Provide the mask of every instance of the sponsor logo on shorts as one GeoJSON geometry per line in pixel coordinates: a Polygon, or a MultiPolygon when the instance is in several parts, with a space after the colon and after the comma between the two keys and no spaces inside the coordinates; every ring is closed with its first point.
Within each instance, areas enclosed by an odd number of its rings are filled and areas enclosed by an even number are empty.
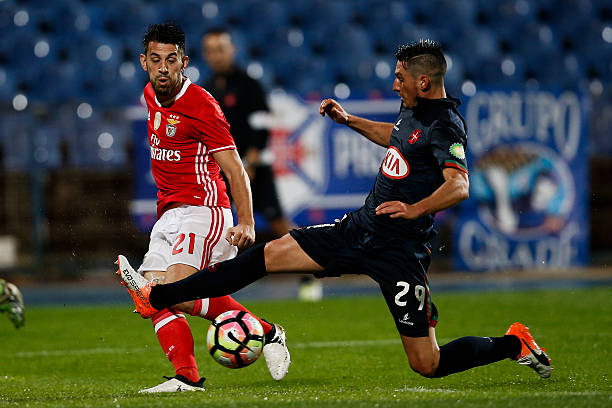
{"type": "Polygon", "coordinates": [[[409,325],[411,326],[415,324],[412,322],[410,322],[410,315],[411,314],[407,313],[399,320],[400,323],[409,325]]]}

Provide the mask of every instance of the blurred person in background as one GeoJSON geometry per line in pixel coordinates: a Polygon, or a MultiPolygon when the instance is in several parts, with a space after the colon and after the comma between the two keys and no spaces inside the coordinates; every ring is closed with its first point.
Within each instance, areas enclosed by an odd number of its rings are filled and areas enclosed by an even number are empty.
{"type": "MultiPolygon", "coordinates": [[[[183,74],[190,58],[185,55],[185,33],[174,23],[150,25],[143,41],[144,53],[140,55],[140,62],[150,81],[144,91],[148,112],[147,126],[152,160],[152,171],[158,190],[157,212],[159,217],[151,232],[149,248],[138,271],[146,278],[154,282],[169,283],[186,277],[209,265],[235,257],[239,248],[245,248],[253,244],[255,235],[250,186],[227,123],[217,102],[202,88],[194,84],[183,74]],[[220,175],[220,169],[225,173],[236,204],[238,223],[234,226],[226,185],[220,175]]],[[[161,310],[151,317],[157,337],[164,352],[175,368],[176,375],[157,386],[140,391],[147,393],[191,391],[203,390],[204,378],[200,378],[194,354],[194,343],[192,333],[183,313],[212,320],[222,313],[231,310],[248,310],[229,295],[187,302],[161,310]]],[[[264,356],[272,377],[279,381],[287,373],[290,357],[285,344],[285,333],[283,327],[258,318],[265,332],[264,356]]],[[[130,267],[126,258],[120,255],[117,261],[120,271],[130,267]]]]}
{"type": "Polygon", "coordinates": [[[0,279],[0,313],[6,313],[16,329],[17,328],[23,327],[25,322],[24,311],[24,304],[23,297],[17,286],[3,279],[0,279]]]}
{"type": "MultiPolygon", "coordinates": [[[[288,233],[292,225],[282,212],[278,197],[273,169],[271,165],[262,160],[262,152],[266,149],[269,135],[267,129],[255,129],[251,124],[252,115],[262,112],[269,112],[264,89],[258,81],[248,75],[235,61],[237,51],[229,31],[221,26],[208,30],[202,37],[201,42],[203,55],[212,72],[212,77],[205,82],[204,88],[211,93],[220,105],[231,128],[237,149],[249,177],[253,200],[254,211],[263,214],[275,239],[288,233]]],[[[308,276],[302,278],[299,290],[299,299],[313,301],[320,300],[322,296],[322,286],[320,282],[308,276]]]]}
{"type": "Polygon", "coordinates": [[[325,224],[292,230],[282,238],[250,248],[235,258],[206,269],[178,282],[153,286],[134,271],[124,271],[123,280],[134,282],[127,289],[137,287],[132,294],[138,312],[145,316],[174,303],[203,296],[217,296],[234,292],[271,273],[296,272],[309,272],[318,277],[332,277],[355,273],[366,274],[379,284],[399,334],[411,368],[424,377],[437,378],[506,359],[510,359],[533,369],[542,378],[550,377],[552,369],[549,358],[533,339],[528,327],[518,322],[511,324],[505,335],[493,337],[465,336],[438,347],[435,330],[438,320],[438,313],[430,294],[427,273],[431,260],[430,240],[436,235],[433,223],[435,213],[456,205],[469,197],[469,181],[465,151],[467,144],[467,127],[457,108],[461,101],[447,95],[444,84],[446,62],[439,43],[429,40],[420,41],[399,47],[395,54],[397,60],[393,89],[402,99],[396,123],[378,122],[349,114],[333,98],[322,101],[319,112],[337,123],[347,126],[377,145],[386,147],[387,151],[371,190],[362,207],[349,213],[333,224],[325,224]]]}

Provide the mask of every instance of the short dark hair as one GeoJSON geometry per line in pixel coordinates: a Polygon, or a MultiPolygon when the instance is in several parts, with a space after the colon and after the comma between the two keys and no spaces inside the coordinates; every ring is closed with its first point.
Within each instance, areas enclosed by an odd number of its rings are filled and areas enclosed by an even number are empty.
{"type": "Polygon", "coordinates": [[[221,26],[216,26],[206,30],[203,35],[207,35],[211,34],[213,35],[230,34],[229,30],[225,27],[221,26]]]}
{"type": "Polygon", "coordinates": [[[223,26],[216,26],[206,30],[201,37],[202,38],[203,38],[209,35],[228,35],[230,39],[230,42],[234,43],[233,42],[231,33],[228,28],[227,28],[223,26]]]}
{"type": "Polygon", "coordinates": [[[165,44],[176,44],[183,57],[185,54],[185,33],[175,22],[166,22],[161,24],[154,24],[149,26],[143,39],[144,54],[147,55],[148,47],[150,42],[157,42],[165,44]]]}
{"type": "Polygon", "coordinates": [[[420,39],[419,41],[399,46],[394,56],[400,61],[406,70],[414,77],[423,74],[430,76],[434,82],[441,83],[446,72],[447,64],[444,56],[441,50],[441,46],[439,42],[428,39],[420,39]]]}

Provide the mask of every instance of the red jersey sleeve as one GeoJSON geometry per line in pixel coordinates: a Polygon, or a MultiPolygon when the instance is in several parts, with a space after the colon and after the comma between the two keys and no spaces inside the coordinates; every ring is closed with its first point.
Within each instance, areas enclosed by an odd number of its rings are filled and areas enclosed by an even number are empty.
{"type": "Polygon", "coordinates": [[[197,124],[196,135],[200,141],[206,145],[210,153],[214,153],[221,150],[235,149],[235,143],[230,131],[230,126],[226,120],[220,107],[213,97],[207,94],[207,97],[200,107],[197,124]]]}

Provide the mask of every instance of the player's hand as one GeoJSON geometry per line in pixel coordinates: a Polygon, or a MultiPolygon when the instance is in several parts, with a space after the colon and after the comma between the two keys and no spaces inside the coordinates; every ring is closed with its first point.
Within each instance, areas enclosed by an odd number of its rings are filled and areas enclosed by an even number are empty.
{"type": "Polygon", "coordinates": [[[376,207],[375,212],[376,215],[389,215],[390,218],[395,218],[416,219],[422,215],[422,211],[418,207],[414,205],[408,204],[398,201],[388,201],[390,202],[385,202],[376,207]]]}
{"type": "Polygon", "coordinates": [[[338,102],[333,99],[326,99],[321,102],[320,109],[320,113],[323,117],[326,114],[334,121],[337,123],[347,125],[349,120],[349,115],[338,102]]]}
{"type": "Polygon", "coordinates": [[[225,237],[228,242],[232,245],[234,245],[241,249],[247,248],[253,244],[255,240],[255,230],[253,225],[247,224],[239,224],[235,226],[230,228],[229,228],[225,237]]]}

